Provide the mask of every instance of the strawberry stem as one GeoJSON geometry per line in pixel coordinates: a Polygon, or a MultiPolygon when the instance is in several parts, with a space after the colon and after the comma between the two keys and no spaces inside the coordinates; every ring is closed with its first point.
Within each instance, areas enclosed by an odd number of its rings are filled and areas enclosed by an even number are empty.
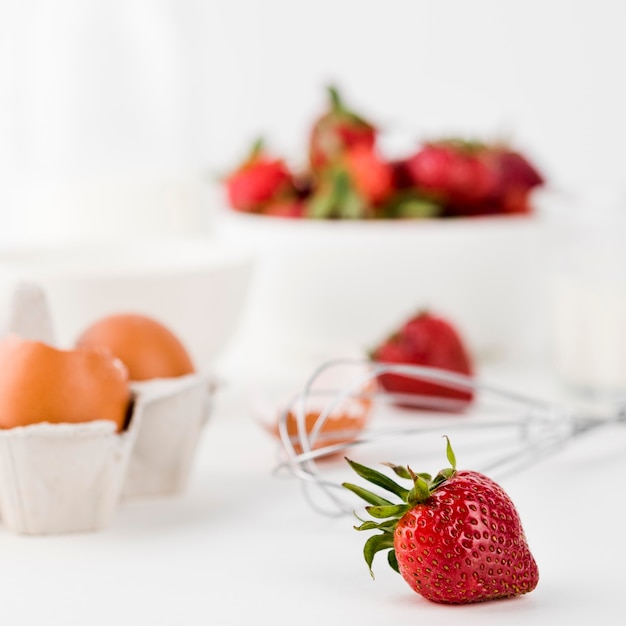
{"type": "Polygon", "coordinates": [[[253,142],[248,155],[247,160],[248,163],[252,163],[257,160],[262,153],[265,147],[265,141],[263,137],[259,137],[253,142]]]}
{"type": "Polygon", "coordinates": [[[328,85],[327,89],[332,111],[344,111],[344,106],[339,94],[338,89],[333,85],[328,85]]]}
{"type": "Polygon", "coordinates": [[[415,505],[425,501],[431,496],[431,489],[429,484],[423,478],[416,474],[414,480],[414,485],[407,497],[407,502],[412,505],[415,505]]]}

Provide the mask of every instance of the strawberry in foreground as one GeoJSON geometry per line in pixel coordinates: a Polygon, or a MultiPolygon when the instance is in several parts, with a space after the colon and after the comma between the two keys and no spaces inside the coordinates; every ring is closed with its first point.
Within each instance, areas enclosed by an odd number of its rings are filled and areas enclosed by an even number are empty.
{"type": "MultiPolygon", "coordinates": [[[[383,363],[414,365],[436,368],[469,376],[473,376],[473,365],[471,357],[458,330],[448,320],[424,310],[411,318],[371,352],[372,360],[383,363]]],[[[379,383],[387,392],[410,397],[411,402],[397,402],[419,408],[437,408],[437,403],[431,402],[433,398],[451,401],[445,408],[456,410],[464,409],[473,399],[473,391],[425,381],[418,377],[389,373],[383,373],[378,376],[379,383]]]]}
{"type": "Polygon", "coordinates": [[[398,477],[410,481],[407,489],[386,475],[347,459],[348,463],[359,476],[398,497],[402,502],[395,503],[350,482],[342,485],[370,504],[365,509],[374,519],[354,528],[360,531],[380,530],[366,541],[364,555],[371,574],[373,559],[378,552],[387,550],[389,566],[400,573],[413,590],[427,599],[438,603],[461,604],[518,596],[532,591],[538,583],[538,568],[528,546],[518,513],[511,499],[497,483],[477,471],[456,470],[456,460],[448,439],[447,456],[451,467],[442,470],[433,478],[427,474],[417,474],[409,467],[389,465],[398,477]]]}

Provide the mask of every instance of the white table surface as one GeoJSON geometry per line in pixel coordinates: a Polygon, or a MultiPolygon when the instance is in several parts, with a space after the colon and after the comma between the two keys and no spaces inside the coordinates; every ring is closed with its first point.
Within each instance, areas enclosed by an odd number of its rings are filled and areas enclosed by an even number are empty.
{"type": "MultiPolygon", "coordinates": [[[[253,624],[259,621],[277,626],[394,623],[489,625],[594,623],[604,625],[625,623],[626,611],[623,601],[626,554],[623,529],[626,507],[623,496],[623,479],[626,474],[626,432],[616,425],[587,436],[540,463],[500,481],[518,507],[531,549],[541,570],[537,590],[520,598],[463,606],[436,605],[421,598],[381,559],[375,567],[376,579],[372,582],[361,553],[366,534],[354,531],[352,517],[324,517],[309,507],[295,478],[275,476],[276,444],[249,416],[247,390],[250,372],[238,378],[232,374],[217,396],[214,411],[203,435],[188,490],[178,497],[122,504],[111,526],[96,533],[40,537],[18,536],[0,528],[0,578],[2,623],[9,625],[181,625],[212,624],[218,626],[253,624]]],[[[532,368],[497,369],[480,375],[526,393],[551,394],[553,389],[550,379],[532,368]]]]}

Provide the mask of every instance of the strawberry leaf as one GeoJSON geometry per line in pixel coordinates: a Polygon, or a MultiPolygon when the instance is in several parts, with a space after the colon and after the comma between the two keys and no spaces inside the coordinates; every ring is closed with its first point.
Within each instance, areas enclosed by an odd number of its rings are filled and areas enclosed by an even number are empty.
{"type": "Polygon", "coordinates": [[[336,202],[335,194],[331,192],[324,194],[317,194],[309,201],[308,208],[308,213],[309,217],[319,219],[329,218],[332,217],[333,212],[336,202]]]}
{"type": "Polygon", "coordinates": [[[340,208],[340,217],[347,219],[358,219],[363,218],[366,209],[364,201],[357,192],[351,189],[345,191],[343,198],[343,202],[340,208]]]}
{"type": "Polygon", "coordinates": [[[377,522],[372,520],[363,522],[360,526],[354,526],[354,529],[359,531],[376,530],[380,530],[384,532],[391,533],[393,534],[397,520],[393,519],[389,520],[385,520],[384,522],[377,522]]]}
{"type": "Polygon", "coordinates": [[[409,510],[409,506],[405,504],[398,504],[400,505],[382,506],[372,506],[366,507],[367,512],[373,517],[380,519],[385,519],[391,517],[400,517],[409,510]]]}
{"type": "Polygon", "coordinates": [[[400,573],[397,558],[395,551],[396,550],[390,550],[388,553],[388,562],[392,569],[398,573],[400,573]]]}
{"type": "Polygon", "coordinates": [[[395,518],[391,518],[380,522],[376,522],[379,529],[385,532],[389,532],[393,534],[397,525],[398,520],[395,518]]]}
{"type": "Polygon", "coordinates": [[[391,463],[384,463],[382,464],[393,470],[394,473],[401,478],[409,480],[412,480],[412,476],[407,467],[398,465],[391,463]]]}
{"type": "Polygon", "coordinates": [[[456,474],[456,470],[451,468],[445,468],[439,472],[431,482],[431,491],[438,487],[447,480],[452,477],[456,474]]]}
{"type": "Polygon", "coordinates": [[[431,201],[420,199],[414,199],[401,202],[396,206],[396,211],[399,218],[431,218],[436,217],[442,213],[441,206],[431,201]]]}
{"type": "Polygon", "coordinates": [[[450,443],[448,436],[444,435],[447,443],[446,448],[446,455],[452,469],[455,470],[456,468],[456,458],[450,443]]]}
{"type": "Polygon", "coordinates": [[[403,502],[407,502],[407,497],[409,490],[401,486],[384,474],[346,458],[346,460],[358,475],[368,481],[396,495],[401,498],[403,502]]]}
{"type": "Polygon", "coordinates": [[[366,542],[364,548],[364,556],[372,578],[374,578],[372,567],[373,560],[376,554],[380,551],[394,548],[393,540],[393,536],[386,533],[384,534],[379,534],[371,536],[366,542]]]}
{"type": "Polygon", "coordinates": [[[265,141],[263,137],[259,137],[254,141],[250,150],[249,156],[248,158],[249,162],[256,160],[262,153],[265,148],[265,141]]]}
{"type": "Polygon", "coordinates": [[[349,483],[342,483],[343,487],[351,491],[361,498],[367,502],[372,505],[378,506],[382,506],[393,505],[393,503],[372,492],[357,485],[349,483]]]}

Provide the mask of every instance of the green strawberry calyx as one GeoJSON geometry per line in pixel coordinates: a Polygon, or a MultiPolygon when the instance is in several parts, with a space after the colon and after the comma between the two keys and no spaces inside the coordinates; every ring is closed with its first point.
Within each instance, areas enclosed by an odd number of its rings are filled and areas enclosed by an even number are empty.
{"type": "Polygon", "coordinates": [[[440,470],[434,477],[427,473],[416,473],[408,466],[401,466],[390,463],[383,463],[388,467],[401,479],[410,481],[410,488],[403,486],[385,474],[346,458],[350,466],[360,477],[398,497],[401,502],[395,503],[361,486],[347,482],[342,483],[343,487],[354,493],[369,504],[364,508],[374,520],[363,520],[354,514],[362,524],[353,527],[359,531],[367,531],[376,530],[381,532],[369,537],[364,546],[364,557],[372,577],[374,578],[372,566],[375,555],[380,551],[388,550],[388,563],[397,573],[399,570],[394,545],[394,533],[400,519],[412,508],[427,501],[435,490],[456,474],[456,459],[448,437],[446,435],[446,455],[451,467],[440,470]]]}
{"type": "Polygon", "coordinates": [[[338,89],[335,85],[328,85],[326,89],[327,90],[329,105],[329,117],[346,120],[356,125],[368,128],[372,128],[372,125],[360,115],[346,106],[342,98],[338,89]]]}
{"type": "Polygon", "coordinates": [[[333,218],[342,219],[365,219],[368,215],[368,205],[354,187],[347,172],[341,168],[336,166],[328,169],[322,181],[321,191],[313,195],[309,202],[308,213],[309,217],[320,219],[324,218],[329,219],[333,218]]]}
{"type": "Polygon", "coordinates": [[[331,110],[335,112],[340,111],[345,111],[345,107],[343,102],[340,96],[338,88],[334,85],[328,85],[327,88],[328,99],[329,99],[331,110]]]}
{"type": "Polygon", "coordinates": [[[266,146],[265,143],[265,139],[262,137],[257,137],[252,143],[247,156],[246,160],[246,164],[250,164],[255,162],[264,154],[266,146]]]}

